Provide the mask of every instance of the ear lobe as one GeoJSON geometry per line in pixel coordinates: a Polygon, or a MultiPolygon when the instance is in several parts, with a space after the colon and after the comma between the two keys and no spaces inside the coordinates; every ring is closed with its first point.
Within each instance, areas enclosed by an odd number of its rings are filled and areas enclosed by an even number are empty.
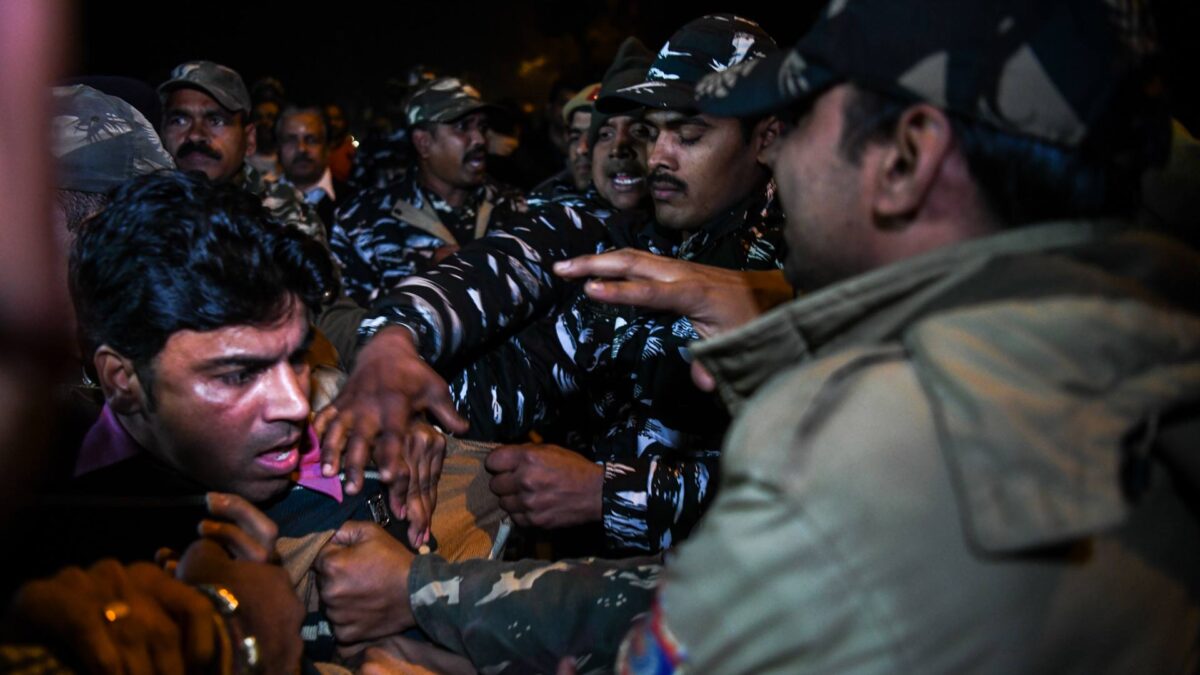
{"type": "Polygon", "coordinates": [[[883,218],[894,219],[907,217],[918,211],[924,203],[940,172],[941,167],[951,148],[951,131],[949,122],[943,112],[932,106],[921,104],[907,109],[898,121],[893,136],[878,154],[873,209],[883,218]]]}
{"type": "Polygon", "coordinates": [[[412,139],[413,145],[420,157],[425,158],[429,157],[429,150],[432,143],[432,139],[429,132],[423,129],[414,129],[412,133],[412,139]]]}
{"type": "Polygon", "coordinates": [[[777,151],[777,144],[782,135],[782,123],[776,116],[770,116],[760,122],[755,131],[755,137],[758,142],[757,162],[769,167],[772,155],[777,151]]]}
{"type": "Polygon", "coordinates": [[[244,126],[244,131],[246,142],[246,149],[245,156],[252,156],[257,151],[257,140],[254,123],[249,123],[244,126]]]}
{"type": "Polygon", "coordinates": [[[107,345],[103,345],[94,353],[93,362],[106,403],[117,413],[125,415],[137,414],[143,407],[142,386],[132,361],[107,345]]]}

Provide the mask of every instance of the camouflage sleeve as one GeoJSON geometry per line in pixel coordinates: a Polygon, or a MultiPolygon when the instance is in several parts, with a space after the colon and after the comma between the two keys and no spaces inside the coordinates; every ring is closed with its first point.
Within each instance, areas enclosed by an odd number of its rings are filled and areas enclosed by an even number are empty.
{"type": "Polygon", "coordinates": [[[450,383],[451,395],[461,413],[470,423],[469,437],[473,439],[500,442],[526,442],[530,432],[553,414],[575,380],[562,375],[564,368],[570,368],[573,364],[560,358],[547,338],[553,336],[555,324],[547,318],[532,324],[520,333],[469,362],[450,383]]]}
{"type": "Polygon", "coordinates": [[[602,521],[604,529],[606,550],[613,555],[630,555],[664,551],[686,538],[711,501],[716,483],[720,452],[693,453],[686,459],[647,455],[631,461],[606,461],[602,500],[602,521]]]}
{"type": "Polygon", "coordinates": [[[573,656],[580,672],[607,671],[613,662],[621,639],[635,619],[650,607],[663,561],[660,556],[614,560],[517,561],[471,560],[452,564],[435,555],[417,556],[410,573],[408,586],[414,615],[420,628],[441,645],[469,658],[480,672],[499,673],[554,672],[562,657],[573,656]]]}
{"type": "Polygon", "coordinates": [[[330,249],[341,270],[344,293],[357,304],[364,307],[368,306],[374,289],[378,288],[381,282],[381,276],[374,263],[369,228],[365,230],[352,219],[339,217],[331,230],[330,249]]]}
{"type": "Polygon", "coordinates": [[[600,219],[567,206],[553,204],[528,214],[515,216],[486,236],[469,244],[437,266],[403,281],[374,305],[376,313],[363,322],[359,338],[365,341],[386,325],[405,325],[417,335],[422,356],[436,368],[445,369],[450,363],[520,329],[532,318],[545,315],[561,300],[566,289],[575,286],[555,275],[551,266],[559,260],[596,252],[606,239],[607,231],[600,219]]]}
{"type": "Polygon", "coordinates": [[[302,231],[328,247],[325,224],[321,220],[314,206],[306,202],[295,188],[278,182],[266,184],[262,200],[264,207],[277,219],[302,231]]]}

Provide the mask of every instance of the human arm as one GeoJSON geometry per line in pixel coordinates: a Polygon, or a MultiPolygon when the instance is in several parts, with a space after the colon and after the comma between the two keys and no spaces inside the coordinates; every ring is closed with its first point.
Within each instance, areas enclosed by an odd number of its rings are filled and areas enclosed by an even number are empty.
{"type": "Polygon", "coordinates": [[[707,338],[748,322],[773,307],[794,298],[794,290],[784,277],[781,270],[739,271],[670,258],[632,249],[622,250],[580,257],[557,263],[554,268],[557,274],[570,279],[588,279],[583,292],[596,301],[668,311],[688,317],[701,338],[707,338]]]}

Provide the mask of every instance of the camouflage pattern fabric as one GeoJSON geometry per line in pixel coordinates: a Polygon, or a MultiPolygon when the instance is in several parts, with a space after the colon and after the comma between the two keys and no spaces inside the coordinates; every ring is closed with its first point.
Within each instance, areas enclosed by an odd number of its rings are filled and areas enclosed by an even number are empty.
{"type": "Polygon", "coordinates": [[[283,223],[294,227],[320,242],[327,245],[325,238],[325,228],[312,204],[307,203],[299,192],[292,186],[278,182],[268,183],[248,164],[244,164],[242,173],[235,179],[242,188],[261,199],[264,206],[271,216],[283,223]]]}
{"type": "Polygon", "coordinates": [[[346,293],[360,305],[367,306],[378,296],[390,290],[405,278],[432,266],[433,256],[439,248],[452,244],[462,245],[474,240],[480,209],[490,209],[487,227],[494,227],[525,208],[524,199],[513,189],[491,181],[485,182],[458,208],[452,207],[435,194],[421,188],[417,169],[413,168],[398,185],[359,193],[339,210],[331,238],[331,248],[342,269],[346,293]],[[404,203],[417,212],[430,212],[454,240],[447,240],[446,233],[435,231],[402,212],[404,203]]]}
{"type": "Polygon", "coordinates": [[[174,161],[163,148],[157,133],[143,115],[122,99],[107,95],[86,85],[53,88],[56,114],[52,122],[51,151],[55,158],[58,189],[104,194],[131,177],[175,167],[174,161]]]}
{"type": "Polygon", "coordinates": [[[363,192],[373,189],[384,189],[403,180],[413,162],[413,153],[407,129],[401,128],[388,133],[376,132],[369,135],[355,153],[349,183],[356,191],[363,192]]]}
{"type": "MultiPolygon", "coordinates": [[[[512,278],[532,282],[525,257],[518,266],[499,256],[488,254],[454,261],[456,274],[409,280],[364,325],[367,330],[390,323],[404,325],[418,335],[422,354],[449,376],[452,397],[470,422],[474,437],[490,440],[520,440],[536,427],[547,437],[604,465],[603,520],[605,555],[645,554],[664,550],[687,536],[712,497],[721,439],[730,419],[717,400],[692,385],[687,344],[699,337],[686,317],[594,303],[573,284],[564,283],[547,270],[554,260],[542,260],[548,283],[526,286],[509,283],[512,278]],[[457,371],[453,364],[512,327],[525,326],[514,338],[457,371]],[[502,302],[477,301],[488,290],[502,302]],[[448,339],[453,351],[438,353],[448,339]],[[504,292],[519,289],[510,299],[504,292]]],[[[570,203],[571,212],[603,217],[606,226],[589,251],[574,246],[573,255],[628,247],[705,264],[740,270],[777,269],[783,260],[782,219],[774,199],[773,185],[769,185],[680,243],[676,234],[604,209],[597,194],[551,200],[539,214],[570,203]]],[[[528,249],[546,251],[529,241],[528,249]]]]}
{"type": "Polygon", "coordinates": [[[571,655],[580,674],[610,672],[621,638],[635,620],[651,606],[663,559],[657,556],[617,560],[583,559],[552,562],[529,560],[512,562],[483,560],[450,563],[435,555],[417,556],[409,574],[409,592],[415,618],[420,628],[438,643],[469,658],[480,673],[499,675],[506,673],[554,672],[560,659],[571,655]]]}

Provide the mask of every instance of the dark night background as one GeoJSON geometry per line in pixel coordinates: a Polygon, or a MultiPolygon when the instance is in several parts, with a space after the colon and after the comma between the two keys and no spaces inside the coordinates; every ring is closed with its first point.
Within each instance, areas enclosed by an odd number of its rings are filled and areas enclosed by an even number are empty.
{"type": "MultiPolygon", "coordinates": [[[[759,22],[783,46],[797,40],[825,2],[656,2],[645,0],[576,2],[541,0],[506,2],[375,2],[344,0],[321,4],[248,2],[230,3],[104,2],[93,0],[79,2],[69,72],[78,75],[129,75],[157,85],[179,61],[200,58],[215,60],[239,70],[248,84],[267,74],[281,79],[292,98],[338,98],[362,104],[390,77],[400,77],[410,65],[422,64],[444,74],[459,75],[478,85],[486,97],[537,105],[545,99],[552,82],[561,77],[583,83],[598,80],[623,37],[636,34],[654,51],[685,21],[709,12],[731,11],[759,22]]],[[[1180,112],[1195,130],[1197,87],[1194,64],[1200,62],[1200,45],[1193,34],[1200,21],[1200,1],[1169,0],[1159,3],[1161,41],[1172,54],[1168,80],[1176,94],[1180,112]]]]}

